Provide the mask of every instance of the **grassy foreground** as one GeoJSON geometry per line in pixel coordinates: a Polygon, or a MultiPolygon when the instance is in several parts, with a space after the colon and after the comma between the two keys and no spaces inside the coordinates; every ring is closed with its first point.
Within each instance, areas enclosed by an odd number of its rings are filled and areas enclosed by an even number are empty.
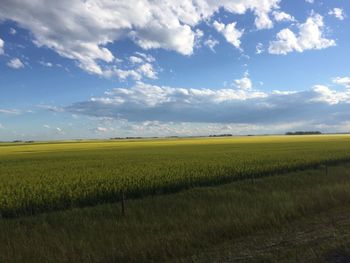
{"type": "Polygon", "coordinates": [[[338,262],[330,260],[348,256],[350,245],[350,163],[339,166],[329,166],[327,175],[324,168],[296,172],[257,179],[244,180],[220,186],[195,188],[179,193],[126,201],[126,216],[121,216],[120,204],[116,203],[87,208],[79,208],[27,217],[0,220],[0,262],[167,262],[173,260],[180,261],[235,262],[338,262]]]}
{"type": "Polygon", "coordinates": [[[117,201],[121,190],[125,191],[128,197],[139,197],[157,193],[171,193],[182,189],[205,185],[209,186],[242,179],[257,177],[316,166],[322,163],[328,163],[350,159],[350,136],[346,135],[321,136],[282,136],[178,139],[168,140],[114,141],[67,142],[53,143],[13,144],[0,144],[0,216],[5,217],[13,217],[49,211],[117,201]]]}

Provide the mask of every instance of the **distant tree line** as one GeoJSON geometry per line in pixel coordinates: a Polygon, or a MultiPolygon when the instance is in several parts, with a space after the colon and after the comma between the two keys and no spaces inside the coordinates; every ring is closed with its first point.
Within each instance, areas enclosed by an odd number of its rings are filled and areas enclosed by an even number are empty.
{"type": "Polygon", "coordinates": [[[294,132],[287,132],[284,134],[289,135],[308,135],[323,134],[319,131],[296,131],[294,132]]]}
{"type": "Polygon", "coordinates": [[[234,135],[231,134],[221,134],[215,135],[216,134],[212,135],[209,135],[209,137],[229,137],[234,135]]]}

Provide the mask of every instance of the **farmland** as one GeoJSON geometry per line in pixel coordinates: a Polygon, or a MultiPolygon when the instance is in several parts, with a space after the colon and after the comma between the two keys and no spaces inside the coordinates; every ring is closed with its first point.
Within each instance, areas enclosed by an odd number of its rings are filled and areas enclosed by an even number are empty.
{"type": "Polygon", "coordinates": [[[250,180],[243,180],[219,186],[197,187],[172,194],[153,196],[126,201],[126,215],[122,215],[119,203],[102,204],[91,207],[77,208],[16,218],[0,219],[0,262],[10,263],[15,262],[152,262],[314,262],[349,262],[350,248],[350,163],[343,163],[328,166],[328,175],[323,167],[250,180]],[[344,261],[333,260],[340,258],[344,261]]]}
{"type": "Polygon", "coordinates": [[[240,180],[319,166],[321,164],[329,164],[350,159],[350,135],[321,135],[317,136],[274,136],[219,138],[196,138],[180,139],[97,141],[44,143],[0,143],[0,212],[3,217],[13,217],[69,208],[119,201],[121,191],[125,192],[127,198],[141,197],[153,194],[169,193],[197,186],[210,186],[240,180]]]}

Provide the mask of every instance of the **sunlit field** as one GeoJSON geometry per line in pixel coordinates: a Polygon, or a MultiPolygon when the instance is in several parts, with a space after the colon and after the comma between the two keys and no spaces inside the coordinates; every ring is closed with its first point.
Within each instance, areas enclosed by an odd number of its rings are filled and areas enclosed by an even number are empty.
{"type": "Polygon", "coordinates": [[[139,197],[151,194],[169,193],[196,186],[218,184],[248,178],[257,177],[316,166],[321,164],[350,159],[350,136],[345,135],[319,136],[279,136],[179,139],[100,141],[17,144],[1,144],[0,149],[0,212],[3,217],[15,216],[40,212],[116,201],[120,200],[120,192],[123,191],[128,198],[139,197]]]}

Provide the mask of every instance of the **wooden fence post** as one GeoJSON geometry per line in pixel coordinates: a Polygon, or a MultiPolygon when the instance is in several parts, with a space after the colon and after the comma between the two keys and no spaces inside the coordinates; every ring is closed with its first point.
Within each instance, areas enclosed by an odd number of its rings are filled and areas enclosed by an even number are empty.
{"type": "Polygon", "coordinates": [[[125,195],[123,189],[121,192],[121,202],[122,214],[124,217],[125,213],[125,195]]]}

